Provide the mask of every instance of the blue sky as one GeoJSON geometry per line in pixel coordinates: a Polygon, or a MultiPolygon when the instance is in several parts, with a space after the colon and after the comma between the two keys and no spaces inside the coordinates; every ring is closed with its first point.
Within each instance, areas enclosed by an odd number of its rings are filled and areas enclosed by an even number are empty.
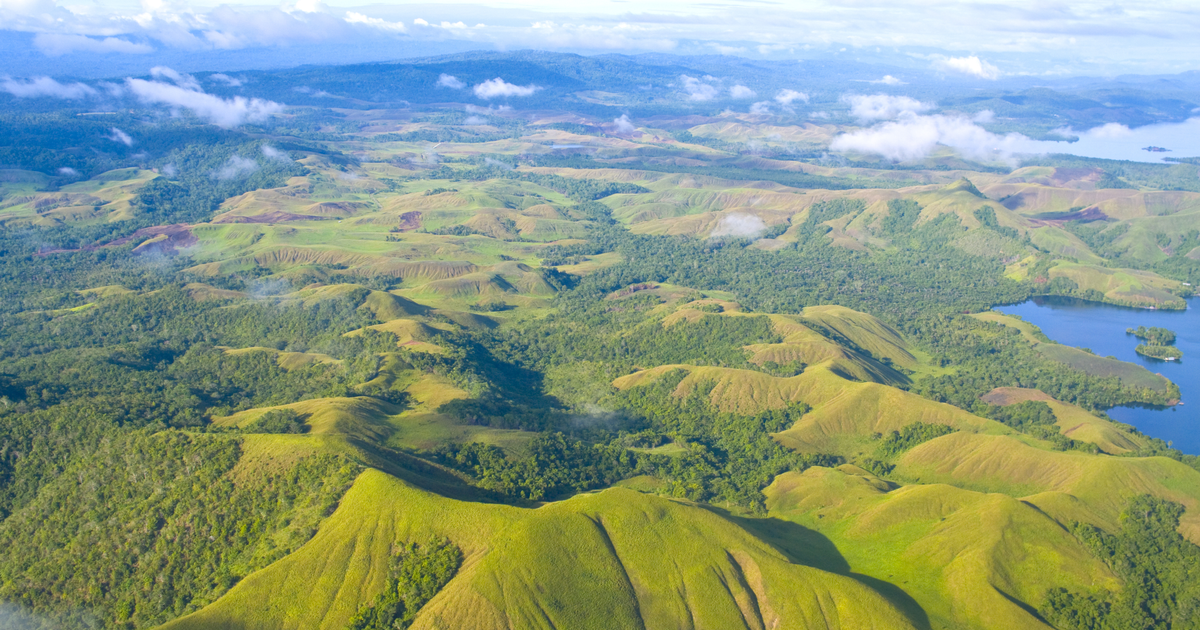
{"type": "Polygon", "coordinates": [[[31,52],[49,58],[80,53],[115,58],[170,52],[227,51],[361,43],[366,38],[410,42],[451,42],[482,49],[532,48],[578,52],[645,52],[724,54],[776,59],[836,56],[915,67],[987,80],[1019,75],[1099,75],[1169,73],[1200,69],[1200,2],[973,2],[876,0],[687,2],[680,0],[578,0],[571,3],[511,0],[472,4],[426,3],[365,4],[346,0],[297,0],[276,5],[242,2],[206,5],[170,1],[0,0],[0,30],[32,33],[31,52]]]}

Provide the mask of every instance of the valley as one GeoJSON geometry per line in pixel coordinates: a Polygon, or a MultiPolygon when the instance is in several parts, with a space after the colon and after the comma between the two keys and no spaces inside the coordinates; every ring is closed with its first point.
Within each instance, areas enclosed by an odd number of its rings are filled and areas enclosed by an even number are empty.
{"type": "MultiPolygon", "coordinates": [[[[779,114],[655,110],[642,117],[615,114],[627,96],[563,81],[540,107],[506,109],[437,102],[295,108],[235,130],[133,110],[102,123],[132,129],[147,154],[83,151],[99,128],[68,111],[44,116],[69,141],[0,171],[0,569],[0,595],[30,627],[339,629],[397,622],[412,628],[1064,628],[1181,627],[1200,597],[1190,573],[1200,552],[1200,466],[1190,408],[1193,287],[1200,282],[1200,189],[1182,167],[1059,156],[977,161],[946,149],[907,162],[827,155],[831,141],[861,126],[779,114]],[[1190,357],[1165,368],[1137,359],[1125,326],[1168,325],[1190,357]],[[1038,309],[1059,300],[1105,311],[1060,323],[1038,309]],[[1121,411],[1135,405],[1176,410],[1170,428],[1121,411]]],[[[323,69],[325,80],[350,81],[358,70],[323,69]]],[[[555,58],[546,73],[578,61],[555,58]]]]}

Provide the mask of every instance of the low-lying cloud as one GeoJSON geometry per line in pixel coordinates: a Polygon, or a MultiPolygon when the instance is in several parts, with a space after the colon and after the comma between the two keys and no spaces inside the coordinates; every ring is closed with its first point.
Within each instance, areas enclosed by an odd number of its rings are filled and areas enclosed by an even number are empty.
{"type": "Polygon", "coordinates": [[[51,57],[56,57],[72,53],[80,52],[98,54],[120,53],[127,54],[143,54],[153,52],[154,48],[150,45],[133,42],[114,37],[108,37],[101,39],[94,39],[80,34],[48,33],[39,33],[34,38],[34,45],[44,54],[51,57]]]}
{"type": "Polygon", "coordinates": [[[1001,73],[999,68],[981,59],[977,56],[972,55],[967,57],[935,57],[933,64],[934,68],[940,71],[971,76],[988,80],[997,80],[1001,73]]]}
{"type": "Polygon", "coordinates": [[[462,89],[467,86],[465,83],[453,76],[448,74],[442,73],[439,77],[437,84],[440,87],[445,87],[455,89],[462,89]]]}
{"type": "Polygon", "coordinates": [[[934,104],[921,102],[906,96],[895,96],[883,94],[873,95],[847,95],[842,99],[850,105],[852,116],[862,121],[883,120],[895,119],[905,114],[914,114],[923,112],[934,108],[934,104]]]}
{"type": "Polygon", "coordinates": [[[953,148],[969,159],[992,161],[997,160],[1009,161],[1015,153],[1040,153],[1034,141],[1023,135],[1014,133],[1001,136],[987,131],[965,116],[959,115],[931,115],[925,116],[908,113],[897,120],[838,136],[830,145],[831,150],[877,154],[891,160],[912,160],[921,159],[931,154],[939,144],[953,148]]]}
{"type": "Polygon", "coordinates": [[[710,237],[751,237],[759,235],[767,229],[765,222],[759,217],[744,213],[730,213],[722,217],[710,237]]]}
{"type": "Polygon", "coordinates": [[[0,90],[7,92],[19,98],[48,97],[71,100],[75,100],[98,95],[97,90],[83,83],[74,83],[68,84],[60,83],[49,77],[37,77],[23,82],[6,77],[0,84],[0,90]]]}
{"type": "Polygon", "coordinates": [[[620,117],[613,120],[614,132],[624,135],[629,135],[636,132],[637,128],[631,121],[628,114],[624,114],[620,117]]]}
{"type": "Polygon", "coordinates": [[[739,84],[730,88],[730,94],[733,99],[748,99],[756,97],[758,93],[746,86],[739,84]]]}
{"type": "Polygon", "coordinates": [[[351,11],[346,13],[345,21],[349,24],[354,24],[366,26],[386,32],[399,33],[407,32],[407,29],[403,22],[391,22],[378,18],[369,17],[363,14],[351,11]]]}
{"type": "Polygon", "coordinates": [[[754,102],[749,109],[749,113],[762,115],[763,114],[771,114],[771,103],[768,101],[754,102]]]}
{"type": "Polygon", "coordinates": [[[105,137],[115,142],[129,146],[131,146],[135,143],[130,135],[117,127],[113,127],[110,131],[110,134],[105,137]]]}
{"type": "Polygon", "coordinates": [[[473,91],[477,97],[485,99],[513,97],[525,97],[530,96],[542,88],[535,85],[521,86],[509,83],[498,77],[473,86],[473,91]]]}
{"type": "Polygon", "coordinates": [[[680,79],[684,89],[688,94],[688,100],[692,101],[701,102],[712,100],[718,96],[719,92],[717,87],[700,79],[686,75],[681,75],[680,79]]]}
{"type": "Polygon", "coordinates": [[[260,122],[283,110],[283,104],[256,98],[249,99],[239,96],[227,99],[206,93],[198,89],[191,89],[178,85],[173,85],[161,82],[130,78],[126,80],[126,87],[140,100],[145,103],[156,103],[189,110],[197,116],[215,125],[226,128],[232,128],[248,122],[260,122]]]}
{"type": "Polygon", "coordinates": [[[891,75],[885,75],[883,78],[876,80],[869,81],[869,83],[878,84],[888,85],[892,86],[905,85],[905,82],[891,75]]]}
{"type": "Polygon", "coordinates": [[[810,99],[807,94],[794,90],[788,89],[784,89],[777,94],[774,99],[777,103],[786,107],[797,101],[806,102],[810,99]]]}
{"type": "Polygon", "coordinates": [[[259,165],[255,160],[235,155],[229,158],[226,163],[212,173],[213,178],[219,180],[228,180],[238,178],[254,172],[259,169],[259,165]]]}
{"type": "Polygon", "coordinates": [[[230,87],[239,87],[245,84],[243,80],[221,73],[209,75],[208,79],[215,82],[221,83],[230,87]]]}
{"type": "Polygon", "coordinates": [[[165,80],[170,81],[182,88],[195,91],[202,90],[198,81],[190,75],[177,72],[171,68],[164,66],[158,66],[151,68],[150,73],[153,78],[160,81],[165,80]]]}
{"type": "Polygon", "coordinates": [[[285,152],[268,145],[262,145],[260,148],[262,154],[269,159],[276,160],[292,162],[293,161],[289,155],[285,152]]]}

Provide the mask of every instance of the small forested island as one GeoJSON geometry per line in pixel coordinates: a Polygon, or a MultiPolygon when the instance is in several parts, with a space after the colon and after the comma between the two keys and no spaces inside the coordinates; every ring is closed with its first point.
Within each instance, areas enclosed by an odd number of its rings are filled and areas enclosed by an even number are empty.
{"type": "Polygon", "coordinates": [[[1142,149],[1149,152],[1170,152],[1171,150],[1166,148],[1155,146],[1150,146],[1142,149]]]}
{"type": "Polygon", "coordinates": [[[1159,327],[1150,327],[1140,326],[1137,328],[1128,328],[1127,333],[1145,341],[1151,346],[1164,346],[1173,344],[1176,339],[1176,335],[1174,331],[1159,327]]]}
{"type": "Polygon", "coordinates": [[[1135,349],[1138,354],[1158,359],[1169,361],[1180,360],[1183,356],[1182,351],[1173,346],[1165,345],[1139,344],[1135,349]]]}

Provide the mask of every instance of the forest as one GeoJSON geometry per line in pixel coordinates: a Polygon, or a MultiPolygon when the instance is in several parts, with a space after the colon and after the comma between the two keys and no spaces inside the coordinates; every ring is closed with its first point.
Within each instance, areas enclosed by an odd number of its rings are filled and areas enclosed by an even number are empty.
{"type": "MultiPolygon", "coordinates": [[[[398,64],[247,73],[257,94],[294,97],[286,115],[225,130],[184,112],[151,118],[142,104],[104,116],[0,103],[0,606],[23,628],[327,627],[356,629],[504,626],[510,610],[568,628],[590,610],[630,607],[644,624],[722,627],[731,618],[755,628],[797,601],[867,602],[862,624],[885,628],[1198,628],[1196,580],[1200,458],[1107,416],[1115,405],[1176,405],[1181,385],[1132,364],[1079,360],[1032,325],[991,309],[1045,295],[1177,309],[1197,281],[1196,184],[1181,162],[1146,167],[1054,155],[983,164],[955,155],[900,162],[815,149],[851,124],[844,102],[828,118],[755,118],[636,97],[632,132],[597,86],[640,91],[641,81],[673,81],[694,67],[516,52],[398,64]],[[451,104],[372,81],[433,82],[451,69],[467,80],[553,81],[538,111],[451,104]],[[982,559],[977,567],[926,563],[944,550],[982,559]],[[651,553],[680,544],[678,580],[651,553]],[[364,97],[331,105],[311,96],[317,88],[364,97]],[[1090,214],[1078,199],[1125,198],[1090,214]],[[906,548],[939,550],[890,560],[906,548]]],[[[1014,126],[1038,127],[1055,96],[1035,91],[1010,102],[1014,126]]],[[[1169,329],[1130,328],[1145,356],[1181,358],[1169,329]]],[[[772,64],[749,64],[744,72],[766,78],[772,64]]],[[[691,59],[717,73],[724,60],[691,59]]]]}

